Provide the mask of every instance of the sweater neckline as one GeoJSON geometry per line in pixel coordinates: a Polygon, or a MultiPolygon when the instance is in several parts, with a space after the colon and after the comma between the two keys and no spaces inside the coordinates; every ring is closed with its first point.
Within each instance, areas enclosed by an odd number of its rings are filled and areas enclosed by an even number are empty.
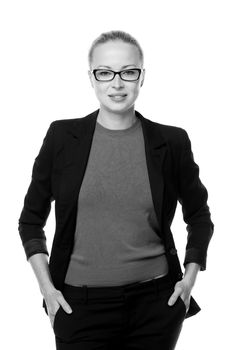
{"type": "Polygon", "coordinates": [[[96,120],[96,130],[102,133],[102,134],[115,135],[115,136],[126,135],[130,134],[136,130],[139,126],[140,125],[140,121],[138,117],[136,117],[136,121],[129,127],[125,129],[110,129],[105,127],[96,120]]]}

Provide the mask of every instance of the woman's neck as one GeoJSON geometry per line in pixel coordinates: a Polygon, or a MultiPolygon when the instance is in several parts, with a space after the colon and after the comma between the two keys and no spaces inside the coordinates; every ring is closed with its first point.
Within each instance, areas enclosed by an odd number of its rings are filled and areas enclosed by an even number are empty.
{"type": "Polygon", "coordinates": [[[136,118],[134,109],[129,110],[124,113],[117,113],[105,110],[100,109],[97,118],[98,123],[100,124],[106,128],[116,130],[122,129],[126,129],[130,127],[136,122],[136,118]]]}

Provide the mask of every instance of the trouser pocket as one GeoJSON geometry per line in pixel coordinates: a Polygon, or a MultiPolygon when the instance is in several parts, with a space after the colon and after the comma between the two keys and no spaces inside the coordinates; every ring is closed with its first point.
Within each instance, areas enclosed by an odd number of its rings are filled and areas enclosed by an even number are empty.
{"type": "Polygon", "coordinates": [[[55,317],[54,315],[53,329],[55,329],[55,327],[58,315],[62,308],[61,304],[56,312],[55,317]]]}
{"type": "Polygon", "coordinates": [[[183,308],[186,315],[187,310],[186,312],[186,306],[183,300],[179,294],[178,299],[183,306],[183,308]]]}

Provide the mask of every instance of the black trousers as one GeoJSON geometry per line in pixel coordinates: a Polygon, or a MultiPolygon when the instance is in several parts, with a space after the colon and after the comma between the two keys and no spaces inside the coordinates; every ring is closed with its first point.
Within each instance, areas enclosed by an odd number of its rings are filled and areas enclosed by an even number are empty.
{"type": "Polygon", "coordinates": [[[174,350],[181,331],[186,312],[186,307],[180,295],[174,305],[169,306],[168,301],[174,290],[174,285],[169,275],[141,283],[139,282],[119,286],[101,287],[88,287],[86,286],[78,287],[65,284],[63,292],[64,297],[74,311],[70,314],[66,313],[61,305],[56,314],[54,321],[54,329],[56,348],[58,350],[153,350],[174,350]]]}

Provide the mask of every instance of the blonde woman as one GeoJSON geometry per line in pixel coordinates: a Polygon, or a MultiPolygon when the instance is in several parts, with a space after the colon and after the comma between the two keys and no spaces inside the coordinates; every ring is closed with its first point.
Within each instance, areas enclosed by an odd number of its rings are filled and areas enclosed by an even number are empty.
{"type": "Polygon", "coordinates": [[[98,109],[82,118],[55,120],[50,125],[34,163],[31,182],[24,200],[24,204],[19,220],[19,231],[27,259],[31,264],[37,278],[43,298],[43,306],[49,317],[55,336],[56,348],[60,350],[107,349],[169,350],[175,348],[184,320],[202,310],[191,295],[198,271],[205,271],[208,245],[213,233],[214,227],[207,202],[207,190],[199,178],[199,168],[194,159],[188,134],[183,128],[167,125],[150,120],[135,110],[135,102],[144,83],[145,75],[143,52],[137,40],[124,31],[111,31],[100,35],[92,44],[88,55],[89,63],[89,78],[99,103],[98,109]],[[170,227],[175,213],[178,200],[181,204],[188,233],[183,273],[170,227]],[[56,227],[49,262],[44,227],[54,199],[55,203],[56,227]]]}

